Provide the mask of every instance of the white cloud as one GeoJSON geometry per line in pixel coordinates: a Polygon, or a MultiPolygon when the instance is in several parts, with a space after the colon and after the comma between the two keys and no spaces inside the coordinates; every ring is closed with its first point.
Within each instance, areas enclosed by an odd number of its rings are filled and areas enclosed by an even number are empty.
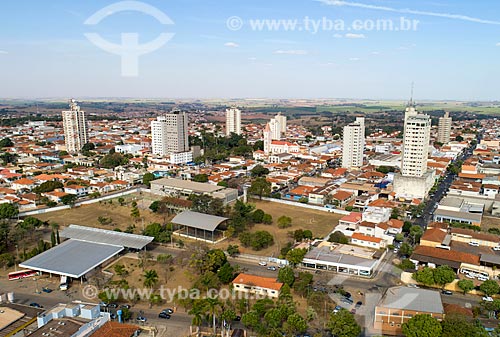
{"type": "Polygon", "coordinates": [[[8,52],[4,50],[0,50],[0,54],[8,54],[8,52]]]}
{"type": "Polygon", "coordinates": [[[380,55],[381,53],[377,51],[373,51],[369,54],[374,55],[380,55]]]}
{"type": "Polygon", "coordinates": [[[496,45],[496,46],[500,47],[500,43],[499,41],[496,45]]]}
{"type": "Polygon", "coordinates": [[[347,33],[346,35],[345,33],[345,38],[352,39],[364,39],[365,37],[365,35],[363,34],[347,33]]]}
{"type": "Polygon", "coordinates": [[[410,45],[401,46],[396,49],[400,50],[408,50],[416,47],[416,44],[408,44],[410,45]]]}
{"type": "Polygon", "coordinates": [[[326,67],[337,66],[337,64],[333,62],[328,62],[324,63],[321,63],[318,65],[326,67]]]}
{"type": "Polygon", "coordinates": [[[232,48],[236,48],[239,47],[239,44],[238,44],[234,42],[228,42],[224,44],[224,46],[232,48]]]}
{"type": "Polygon", "coordinates": [[[350,60],[348,61],[359,61],[360,59],[361,58],[353,57],[348,59],[350,60]]]}
{"type": "Polygon", "coordinates": [[[340,34],[334,34],[333,37],[336,38],[341,38],[344,37],[340,34]]]}
{"type": "Polygon", "coordinates": [[[438,17],[457,20],[473,22],[484,24],[496,25],[500,25],[500,21],[495,21],[482,19],[459,14],[449,13],[432,12],[428,11],[414,10],[407,8],[402,9],[390,7],[374,5],[362,3],[346,1],[336,0],[316,0],[327,5],[338,6],[343,6],[360,8],[383,11],[390,12],[428,16],[438,17]]]}
{"type": "Polygon", "coordinates": [[[305,50],[277,50],[273,52],[275,53],[273,54],[280,54],[297,55],[305,55],[309,53],[305,50]]]}
{"type": "Polygon", "coordinates": [[[256,61],[258,59],[255,57],[249,57],[248,60],[252,61],[256,61]]]}

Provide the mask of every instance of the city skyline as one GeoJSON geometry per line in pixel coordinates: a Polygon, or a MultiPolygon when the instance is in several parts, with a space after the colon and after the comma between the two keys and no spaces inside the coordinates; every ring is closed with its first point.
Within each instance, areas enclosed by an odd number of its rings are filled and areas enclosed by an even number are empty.
{"type": "Polygon", "coordinates": [[[416,83],[415,97],[419,100],[496,100],[495,79],[499,74],[500,24],[493,16],[499,4],[443,1],[439,3],[413,3],[409,1],[305,1],[290,3],[283,1],[269,3],[262,1],[235,3],[229,1],[205,2],[191,0],[187,2],[173,1],[166,3],[155,1],[144,2],[168,16],[175,24],[163,25],[149,15],[130,11],[116,12],[95,25],[84,24],[87,19],[106,6],[118,3],[113,1],[76,3],[54,2],[50,6],[32,1],[28,4],[32,11],[13,3],[5,4],[1,24],[5,35],[0,35],[0,69],[5,80],[0,88],[4,98],[85,97],[134,97],[143,98],[160,97],[183,98],[306,98],[407,99],[411,81],[416,83]],[[120,71],[120,56],[103,51],[84,36],[89,32],[102,35],[103,39],[117,44],[121,33],[138,32],[140,44],[150,41],[163,32],[173,33],[173,37],[156,51],[138,57],[138,77],[123,77],[120,71]],[[347,30],[354,20],[366,22],[389,19],[397,25],[402,20],[418,23],[415,30],[379,31],[369,29],[347,30]],[[293,30],[251,28],[252,20],[297,20],[300,26],[293,30]],[[328,21],[343,20],[347,26],[342,30],[329,28],[328,21]],[[241,19],[242,28],[229,25],[235,17],[241,19]],[[69,73],[73,81],[71,86],[66,85],[69,73]]]}

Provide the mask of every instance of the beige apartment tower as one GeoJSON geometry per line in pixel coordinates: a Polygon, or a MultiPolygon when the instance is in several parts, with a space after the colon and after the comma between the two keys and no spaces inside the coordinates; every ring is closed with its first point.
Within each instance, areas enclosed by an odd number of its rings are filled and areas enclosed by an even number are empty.
{"type": "Polygon", "coordinates": [[[444,116],[439,118],[438,129],[438,134],[437,141],[443,144],[445,144],[449,143],[450,139],[451,131],[452,119],[449,115],[449,112],[445,112],[444,116]]]}
{"type": "Polygon", "coordinates": [[[241,133],[241,111],[237,108],[228,108],[230,109],[226,109],[226,135],[228,136],[232,133],[234,133],[240,135],[241,133]]]}
{"type": "Polygon", "coordinates": [[[363,159],[365,143],[365,130],[364,117],[357,117],[355,122],[345,126],[343,130],[343,138],[342,161],[342,167],[349,169],[355,169],[360,168],[363,164],[363,159]]]}
{"type": "Polygon", "coordinates": [[[62,111],[62,115],[64,134],[66,149],[69,153],[76,153],[80,152],[82,148],[88,141],[88,126],[84,111],[80,109],[78,103],[72,98],[69,103],[70,109],[66,111],[62,111]]]}
{"type": "Polygon", "coordinates": [[[157,117],[157,120],[151,122],[152,144],[152,153],[159,156],[166,156],[172,153],[189,152],[188,133],[188,118],[186,112],[174,111],[163,116],[157,117]]]}

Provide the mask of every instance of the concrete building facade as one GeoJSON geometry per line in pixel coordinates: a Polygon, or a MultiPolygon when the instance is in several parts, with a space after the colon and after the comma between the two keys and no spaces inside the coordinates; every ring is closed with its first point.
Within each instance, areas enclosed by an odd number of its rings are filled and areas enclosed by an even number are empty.
{"type": "Polygon", "coordinates": [[[438,134],[437,141],[443,144],[447,144],[450,140],[451,128],[452,123],[452,119],[449,115],[449,112],[445,112],[444,116],[439,118],[438,129],[438,134]]]}
{"type": "Polygon", "coordinates": [[[188,118],[186,112],[174,111],[166,115],[157,117],[157,120],[151,122],[152,143],[152,153],[161,156],[166,156],[171,153],[184,152],[189,151],[188,134],[188,118]]]}
{"type": "Polygon", "coordinates": [[[365,142],[365,134],[364,117],[357,117],[355,122],[345,126],[343,133],[342,167],[349,169],[362,167],[363,163],[363,157],[365,142]]]}
{"type": "Polygon", "coordinates": [[[64,135],[66,150],[71,153],[75,153],[80,152],[82,148],[88,141],[88,126],[84,111],[80,109],[78,103],[72,98],[69,103],[70,109],[66,111],[62,111],[63,127],[64,131],[64,135]]]}
{"type": "Polygon", "coordinates": [[[237,108],[228,108],[230,109],[226,109],[226,135],[228,136],[232,133],[234,133],[240,135],[241,133],[241,112],[242,111],[237,108]]]}

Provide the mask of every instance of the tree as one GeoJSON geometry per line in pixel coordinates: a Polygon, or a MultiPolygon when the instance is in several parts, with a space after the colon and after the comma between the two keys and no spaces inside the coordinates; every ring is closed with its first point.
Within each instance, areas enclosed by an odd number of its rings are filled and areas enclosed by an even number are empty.
{"type": "Polygon", "coordinates": [[[328,241],[342,244],[347,244],[349,241],[347,237],[341,232],[340,231],[336,231],[330,235],[328,241]]]}
{"type": "Polygon", "coordinates": [[[282,267],[284,268],[279,269],[278,276],[278,281],[290,285],[288,286],[292,286],[295,280],[295,277],[294,272],[292,268],[288,266],[282,267]]]}
{"type": "Polygon", "coordinates": [[[224,180],[223,181],[219,181],[217,184],[217,186],[220,186],[228,188],[229,186],[228,182],[224,180]]]}
{"type": "Polygon", "coordinates": [[[277,223],[279,228],[287,228],[291,226],[292,224],[292,218],[284,215],[278,218],[277,223]]]}
{"type": "Polygon", "coordinates": [[[257,312],[252,310],[242,315],[241,320],[242,324],[246,327],[253,329],[257,328],[260,324],[260,317],[257,312]]]}
{"type": "Polygon", "coordinates": [[[456,275],[452,268],[448,267],[450,266],[443,265],[436,268],[433,271],[434,282],[439,285],[443,287],[454,280],[456,275]]]}
{"type": "Polygon", "coordinates": [[[119,264],[117,264],[113,267],[115,272],[118,276],[122,277],[128,274],[128,272],[125,267],[126,266],[119,264]]]}
{"type": "Polygon", "coordinates": [[[444,319],[441,323],[442,329],[442,333],[441,337],[488,337],[489,335],[482,326],[475,325],[469,318],[463,315],[459,314],[455,314],[451,313],[446,315],[444,319]]]}
{"type": "Polygon", "coordinates": [[[64,187],[64,185],[62,182],[56,181],[47,181],[45,182],[34,188],[33,187],[33,192],[39,194],[54,191],[55,189],[59,189],[64,187]]]}
{"type": "Polygon", "coordinates": [[[294,314],[289,315],[286,322],[288,327],[287,329],[289,332],[294,334],[299,333],[304,333],[307,329],[307,323],[304,318],[297,313],[292,313],[294,314]]]}
{"type": "Polygon", "coordinates": [[[405,242],[401,244],[400,250],[399,250],[402,255],[410,256],[412,254],[413,250],[413,249],[411,245],[405,242]]]}
{"type": "Polygon", "coordinates": [[[413,238],[413,243],[417,243],[421,236],[422,236],[423,232],[421,227],[417,225],[412,225],[409,232],[411,237],[412,236],[413,238]]]}
{"type": "Polygon", "coordinates": [[[4,138],[0,140],[0,148],[11,147],[15,146],[14,145],[14,144],[10,138],[4,138]]]}
{"type": "Polygon", "coordinates": [[[222,283],[225,284],[229,284],[235,278],[234,269],[227,261],[217,272],[217,276],[222,283]]]}
{"type": "Polygon", "coordinates": [[[173,258],[171,254],[158,254],[156,260],[157,258],[157,262],[161,264],[166,264],[172,262],[173,258]]]}
{"type": "Polygon", "coordinates": [[[286,258],[291,265],[295,267],[297,264],[301,263],[303,259],[307,252],[307,248],[295,248],[297,249],[292,249],[287,252],[286,257],[286,258]]]}
{"type": "Polygon", "coordinates": [[[74,206],[75,203],[77,199],[77,195],[73,194],[66,194],[60,198],[61,202],[65,205],[74,206]]]}
{"type": "Polygon", "coordinates": [[[136,207],[132,208],[131,211],[130,216],[136,220],[140,217],[140,212],[138,208],[136,207]]]}
{"type": "Polygon", "coordinates": [[[413,274],[413,278],[418,282],[428,286],[431,285],[435,284],[433,269],[426,267],[421,270],[420,270],[413,274]]]}
{"type": "Polygon", "coordinates": [[[403,270],[415,270],[415,265],[411,260],[407,259],[403,259],[398,267],[402,269],[403,270]]]}
{"type": "Polygon", "coordinates": [[[203,183],[208,182],[208,175],[206,174],[198,174],[194,176],[193,179],[194,182],[198,182],[203,183]]]}
{"type": "Polygon", "coordinates": [[[120,206],[124,206],[125,202],[125,199],[123,197],[119,197],[118,200],[117,200],[120,206]]]}
{"type": "Polygon", "coordinates": [[[148,186],[149,188],[151,185],[151,181],[155,180],[155,175],[149,172],[143,175],[143,184],[148,186]]]}
{"type": "Polygon", "coordinates": [[[116,168],[118,166],[125,165],[128,163],[129,159],[121,154],[119,153],[113,153],[109,152],[111,153],[106,154],[100,161],[99,163],[102,167],[110,169],[116,168]]]}
{"type": "Polygon", "coordinates": [[[5,269],[14,265],[15,261],[14,257],[12,254],[8,253],[2,253],[4,254],[0,254],[0,266],[5,269]]]}
{"type": "Polygon", "coordinates": [[[272,222],[273,220],[271,215],[266,213],[266,215],[265,213],[262,219],[262,223],[267,224],[272,224],[272,222]]]}
{"type": "Polygon", "coordinates": [[[230,257],[234,257],[240,254],[240,249],[239,251],[238,245],[228,245],[228,246],[226,250],[230,257]]]}
{"type": "Polygon", "coordinates": [[[95,144],[90,142],[85,144],[84,144],[82,148],[82,152],[86,152],[91,151],[95,149],[95,144]]]}
{"type": "Polygon", "coordinates": [[[239,236],[240,241],[244,247],[250,247],[254,250],[260,250],[268,247],[274,244],[274,240],[272,234],[266,231],[258,231],[254,233],[246,232],[241,233],[239,236]]]}
{"type": "Polygon", "coordinates": [[[399,208],[395,207],[392,210],[390,218],[393,219],[398,219],[400,216],[400,212],[399,208]]]}
{"type": "Polygon", "coordinates": [[[52,229],[51,234],[51,246],[54,247],[55,247],[57,243],[56,242],[56,238],[55,233],[52,229]]]}
{"type": "Polygon", "coordinates": [[[263,218],[265,214],[264,210],[258,209],[252,213],[252,219],[254,223],[262,223],[263,218]]]}
{"type": "Polygon", "coordinates": [[[497,282],[493,280],[486,280],[488,281],[484,281],[480,286],[480,290],[488,296],[491,296],[498,293],[500,289],[500,288],[497,282]]]}
{"type": "Polygon", "coordinates": [[[313,281],[313,276],[311,273],[307,272],[299,272],[298,276],[295,280],[293,286],[294,289],[297,293],[302,295],[302,296],[306,295],[313,281]]]}
{"type": "Polygon", "coordinates": [[[8,203],[4,203],[0,204],[0,219],[9,219],[14,217],[18,215],[19,212],[17,207],[12,204],[8,203]]]}
{"type": "Polygon", "coordinates": [[[441,336],[442,330],[441,325],[438,320],[427,314],[418,314],[413,317],[407,322],[402,325],[402,329],[403,333],[406,337],[434,337],[441,336]]]}
{"type": "Polygon", "coordinates": [[[326,325],[329,331],[336,337],[358,337],[361,333],[361,328],[356,321],[351,313],[344,309],[342,309],[335,313],[331,314],[329,319],[326,325]]]}
{"type": "Polygon", "coordinates": [[[459,280],[457,284],[459,288],[463,291],[464,295],[469,292],[473,290],[475,286],[472,280],[464,279],[460,280],[459,280]]]}
{"type": "Polygon", "coordinates": [[[271,183],[267,181],[265,177],[259,177],[254,180],[251,184],[250,188],[248,189],[248,193],[259,196],[259,199],[262,199],[262,196],[267,196],[270,194],[271,190],[271,183]]]}
{"type": "Polygon", "coordinates": [[[266,175],[270,172],[269,171],[268,169],[263,167],[263,166],[259,164],[259,165],[254,166],[251,170],[251,175],[254,177],[261,177],[266,175]]]}
{"type": "Polygon", "coordinates": [[[143,283],[145,287],[152,288],[158,283],[158,275],[156,271],[157,270],[146,270],[143,275],[144,279],[143,283]]]}

